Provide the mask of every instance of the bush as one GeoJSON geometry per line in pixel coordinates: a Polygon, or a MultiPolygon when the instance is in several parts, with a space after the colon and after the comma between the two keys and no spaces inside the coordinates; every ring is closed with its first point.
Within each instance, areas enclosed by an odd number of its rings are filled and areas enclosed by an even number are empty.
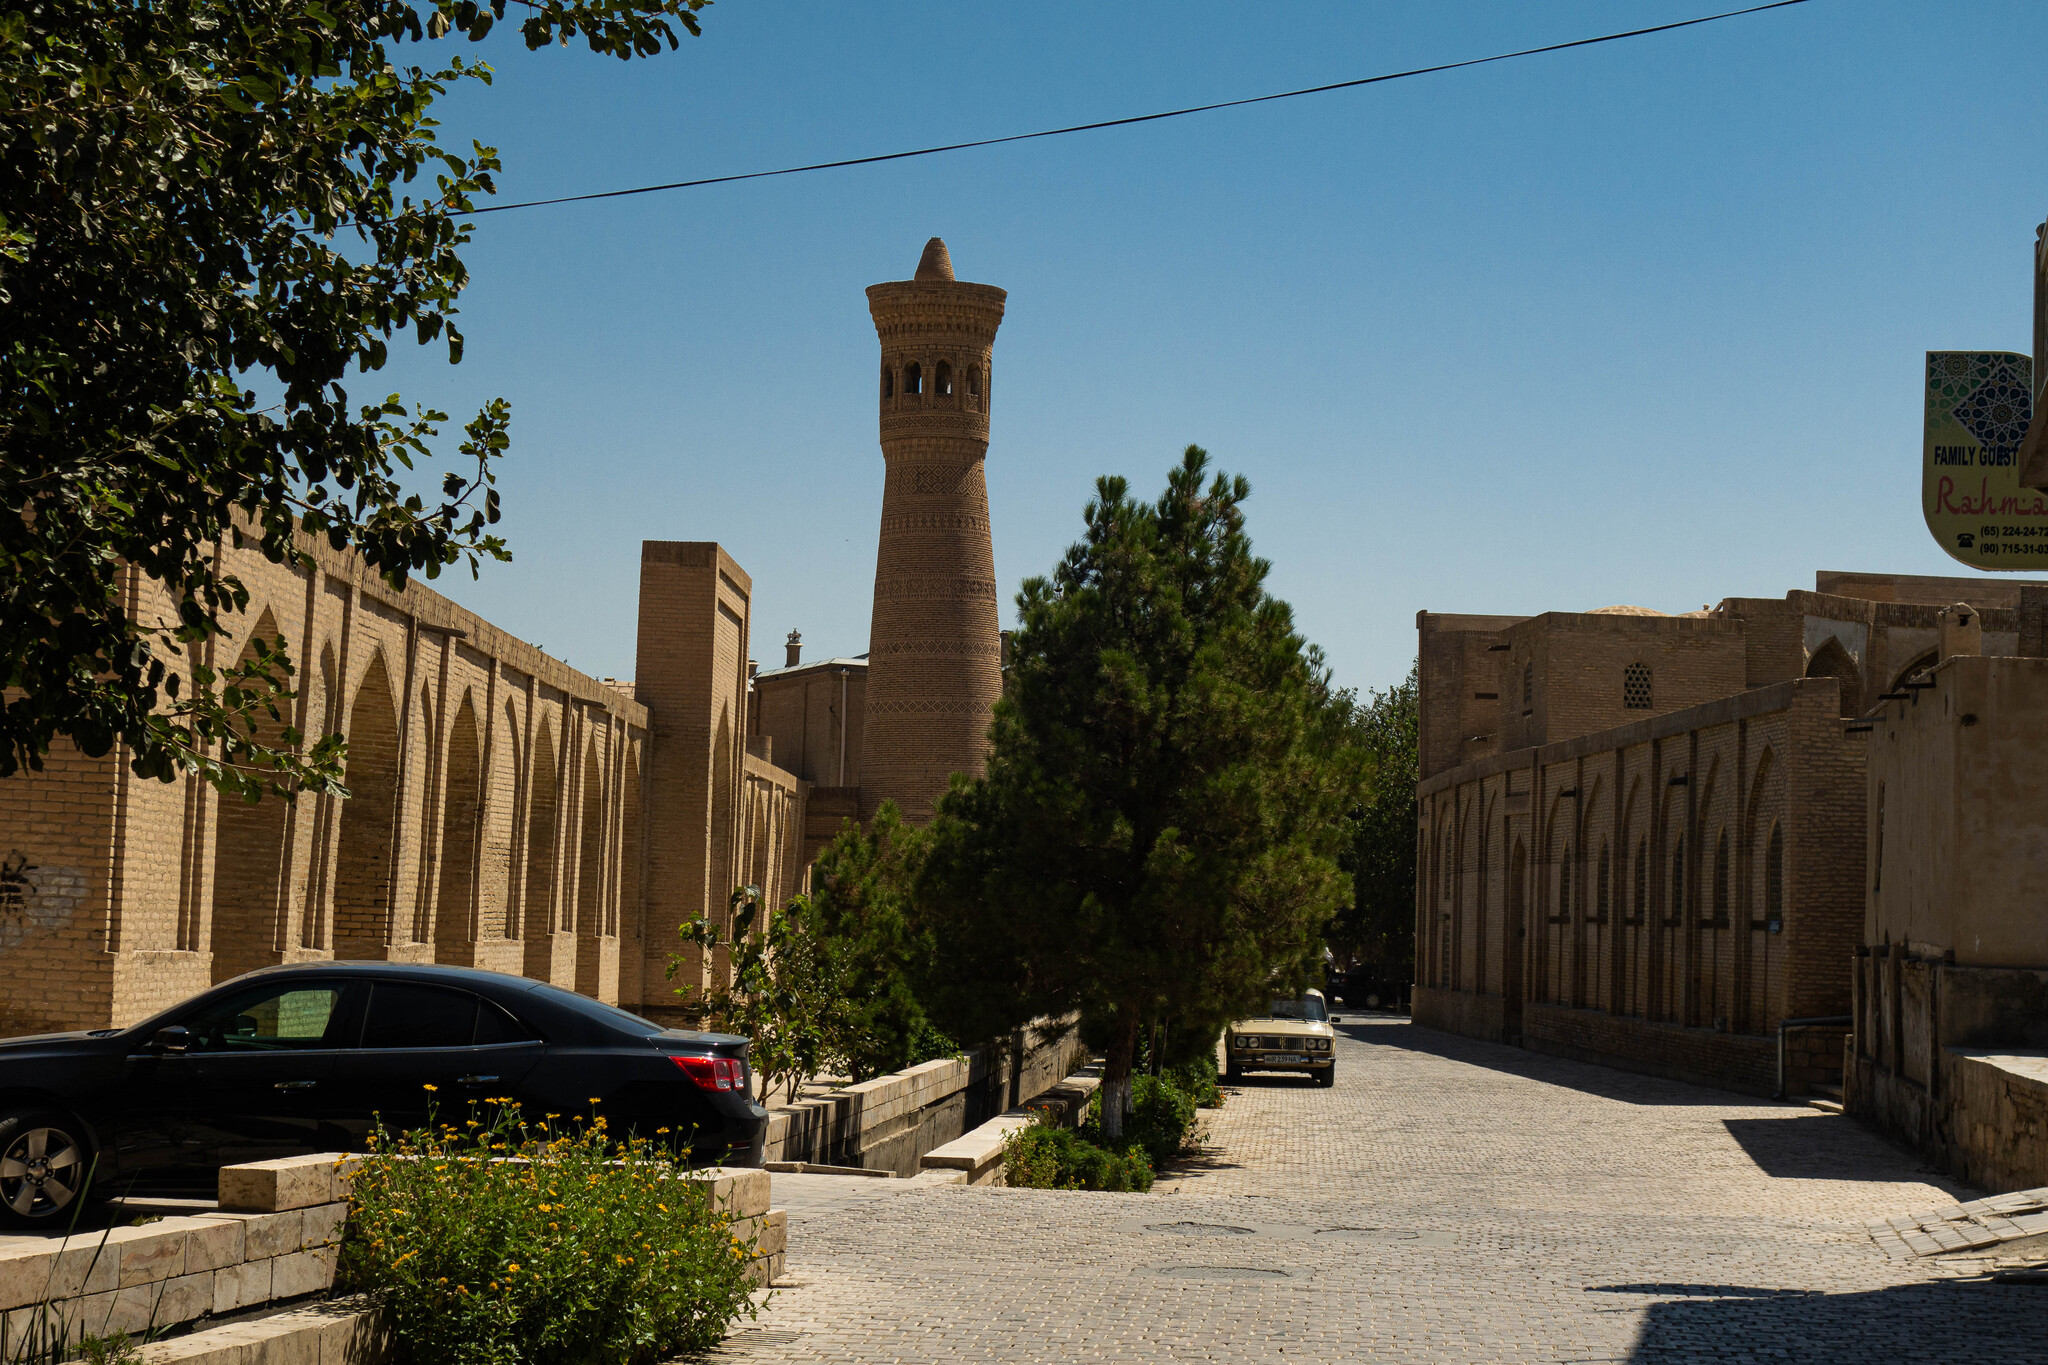
{"type": "Polygon", "coordinates": [[[1011,1134],[1004,1147],[1005,1183],[1013,1188],[1024,1188],[1148,1192],[1154,1180],[1152,1166],[1142,1150],[1109,1151],[1070,1130],[1041,1122],[1011,1134]]]}
{"type": "Polygon", "coordinates": [[[432,1128],[395,1138],[379,1133],[355,1179],[340,1272],[346,1286],[373,1294],[388,1314],[397,1360],[449,1365],[587,1365],[648,1361],[717,1344],[740,1314],[755,1315],[747,1266],[754,1244],[738,1239],[678,1155],[641,1138],[615,1143],[600,1120],[567,1132],[530,1127],[509,1104],[490,1122],[432,1128]]]}
{"type": "Polygon", "coordinates": [[[1223,1097],[1218,1083],[1219,1071],[1212,1046],[1209,1050],[1175,1066],[1168,1068],[1164,1075],[1168,1081],[1191,1099],[1197,1108],[1221,1108],[1223,1097]]]}
{"type": "MultiPolygon", "coordinates": [[[[1125,1115],[1121,1140],[1124,1151],[1136,1146],[1145,1152],[1153,1169],[1158,1169],[1186,1149],[1194,1128],[1195,1101],[1167,1079],[1144,1075],[1132,1077],[1133,1113],[1125,1115]]],[[[1083,1125],[1082,1135],[1093,1143],[1103,1143],[1100,1120],[1101,1101],[1099,1092],[1091,1099],[1088,1121],[1083,1125]]]]}

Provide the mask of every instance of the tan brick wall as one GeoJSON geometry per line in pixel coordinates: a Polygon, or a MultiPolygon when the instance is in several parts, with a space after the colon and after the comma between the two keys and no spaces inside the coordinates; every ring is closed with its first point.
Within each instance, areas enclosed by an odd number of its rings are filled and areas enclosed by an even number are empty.
{"type": "Polygon", "coordinates": [[[1748,1047],[1672,1041],[1672,1030],[1702,1038],[1766,1037],[1783,1017],[1847,1012],[1847,958],[1859,936],[1863,740],[1843,733],[1833,679],[1792,681],[1557,744],[1503,754],[1427,778],[1419,788],[1418,1019],[1454,1029],[1471,1018],[1514,1037],[1523,1033],[1528,1012],[1541,1005],[1558,1048],[1597,1049],[1635,1029],[1662,1028],[1616,1053],[1632,1064],[1695,1076],[1699,1066],[1724,1065],[1733,1088],[1753,1088],[1748,1047]],[[1773,828],[1782,830],[1782,878],[1766,872],[1773,828]],[[1766,894],[1778,894],[1780,933],[1770,931],[1766,894]],[[1558,1011],[1611,1021],[1562,1025],[1558,1011]],[[1459,1003],[1454,996],[1495,998],[1497,1007],[1459,1003]]]}
{"type": "Polygon", "coordinates": [[[753,732],[772,740],[771,762],[806,781],[818,786],[859,787],[863,749],[867,668],[864,660],[821,663],[759,675],[754,682],[753,732]]]}
{"type": "MultiPolygon", "coordinates": [[[[337,956],[458,962],[515,972],[527,965],[512,917],[526,857],[521,794],[533,785],[533,744],[519,732],[538,708],[561,735],[565,713],[593,740],[602,772],[614,745],[646,741],[646,707],[514,639],[417,583],[395,593],[353,556],[314,545],[312,570],[272,564],[250,549],[224,550],[225,567],[249,587],[252,599],[235,632],[210,646],[219,664],[243,655],[254,632],[283,635],[300,672],[291,722],[312,735],[339,728],[349,739],[352,798],[226,805],[202,783],[137,780],[119,751],[95,761],[60,743],[44,773],[0,783],[0,857],[21,871],[0,888],[0,1030],[121,1025],[141,1020],[214,982],[268,963],[337,956]]],[[[548,975],[615,998],[620,889],[642,883],[601,874],[591,885],[601,931],[582,954],[596,971],[577,971],[577,934],[547,958],[548,975]]],[[[596,794],[603,828],[616,831],[625,793],[609,782],[596,794]]],[[[140,614],[169,610],[154,585],[132,578],[128,590],[140,614]]]]}
{"type": "MultiPolygon", "coordinates": [[[[702,915],[724,924],[731,890],[749,881],[756,827],[768,817],[748,810],[749,790],[747,663],[752,581],[717,544],[706,542],[647,542],[643,545],[635,692],[655,718],[647,768],[643,908],[637,961],[622,964],[623,992],[635,994],[644,1011],[675,1007],[677,987],[706,985],[724,964],[699,960],[676,936],[679,925],[702,915]],[[673,983],[664,978],[671,955],[682,955],[687,963],[673,983]]],[[[809,783],[755,759],[764,788],[784,793],[774,817],[800,832],[809,783]]],[[[800,872],[788,869],[761,884],[791,889],[802,884],[800,872]]]]}

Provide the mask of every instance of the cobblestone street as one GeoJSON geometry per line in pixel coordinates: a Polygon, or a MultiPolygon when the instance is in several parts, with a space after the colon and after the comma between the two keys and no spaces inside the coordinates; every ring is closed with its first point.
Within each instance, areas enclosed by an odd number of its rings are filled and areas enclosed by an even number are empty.
{"type": "Polygon", "coordinates": [[[1976,1196],[1842,1117],[1588,1066],[1356,1015],[1339,1028],[1338,1083],[1328,1091],[1291,1078],[1252,1078],[1205,1118],[1210,1153],[1145,1196],[945,1187],[843,1177],[775,1178],[791,1216],[787,1287],[718,1353],[720,1359],[942,1362],[988,1360],[1531,1362],[1748,1360],[2037,1362],[2048,1358],[2040,1325],[2048,1289],[1943,1279],[1937,1262],[1892,1259],[1865,1232],[1865,1223],[1976,1196]]]}

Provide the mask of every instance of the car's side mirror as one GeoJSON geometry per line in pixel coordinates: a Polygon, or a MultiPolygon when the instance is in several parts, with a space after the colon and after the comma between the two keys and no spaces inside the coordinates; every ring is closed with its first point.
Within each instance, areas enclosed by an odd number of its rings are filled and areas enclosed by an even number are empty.
{"type": "Polygon", "coordinates": [[[153,1039],[153,1046],[156,1051],[164,1053],[184,1053],[189,1050],[192,1042],[192,1036],[189,1030],[182,1026],[170,1026],[158,1030],[153,1039]]]}

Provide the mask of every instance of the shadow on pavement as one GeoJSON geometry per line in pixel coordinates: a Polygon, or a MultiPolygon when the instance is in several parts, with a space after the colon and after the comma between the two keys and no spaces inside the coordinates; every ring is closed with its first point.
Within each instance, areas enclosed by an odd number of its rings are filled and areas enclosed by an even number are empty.
{"type": "Polygon", "coordinates": [[[1336,1027],[1349,1038],[1370,1045],[1442,1058],[1626,1103],[1657,1106],[1700,1105],[1784,1109],[1784,1103],[1554,1056],[1513,1046],[1471,1039],[1400,1021],[1376,1019],[1354,1023],[1348,1019],[1336,1027]]]}
{"type": "Polygon", "coordinates": [[[1761,1171],[1772,1178],[1861,1180],[1865,1173],[1841,1168],[1838,1149],[1824,1141],[1843,1125],[1856,1125],[1854,1120],[1841,1115],[1816,1112],[1806,1116],[1778,1119],[1724,1119],[1725,1128],[1761,1171]]]}
{"type": "Polygon", "coordinates": [[[1973,1365],[2042,1361],[2041,1312],[2048,1300],[2041,1290],[1976,1282],[1936,1282],[1851,1294],[1832,1294],[1717,1285],[1633,1284],[1590,1286],[1586,1292],[1667,1295],[1677,1300],[1649,1304],[1628,1361],[1640,1365],[1703,1361],[1767,1359],[1775,1365],[1804,1362],[1825,1365],[1918,1358],[1971,1361],[1973,1365]]]}

